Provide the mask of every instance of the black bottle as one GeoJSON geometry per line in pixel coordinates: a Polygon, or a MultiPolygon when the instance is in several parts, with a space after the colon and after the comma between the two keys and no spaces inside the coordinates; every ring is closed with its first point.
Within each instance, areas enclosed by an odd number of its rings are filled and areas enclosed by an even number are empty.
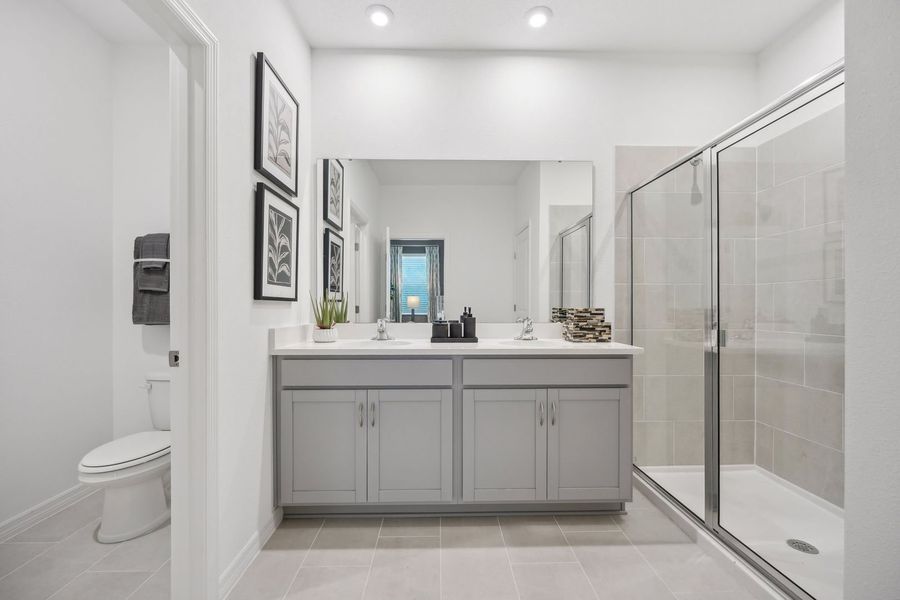
{"type": "Polygon", "coordinates": [[[471,311],[471,306],[466,310],[461,321],[463,324],[463,337],[468,338],[476,338],[476,320],[471,311]]]}

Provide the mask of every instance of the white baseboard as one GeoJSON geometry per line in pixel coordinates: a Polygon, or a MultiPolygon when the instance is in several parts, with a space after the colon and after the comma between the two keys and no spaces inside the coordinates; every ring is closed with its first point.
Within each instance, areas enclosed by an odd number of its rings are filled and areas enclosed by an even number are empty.
{"type": "Polygon", "coordinates": [[[78,484],[0,523],[0,543],[5,542],[39,522],[61,511],[99,490],[88,487],[82,484],[78,484]]]}
{"type": "Polygon", "coordinates": [[[223,600],[229,595],[240,579],[280,524],[283,517],[283,510],[280,506],[272,513],[272,517],[265,523],[261,529],[253,534],[231,562],[221,574],[219,578],[219,598],[223,600]]]}
{"type": "Polygon", "coordinates": [[[789,600],[789,598],[751,567],[727,547],[712,536],[709,532],[702,528],[635,474],[633,478],[634,485],[658,508],[703,549],[715,559],[737,579],[743,583],[745,588],[758,600],[789,600]]]}

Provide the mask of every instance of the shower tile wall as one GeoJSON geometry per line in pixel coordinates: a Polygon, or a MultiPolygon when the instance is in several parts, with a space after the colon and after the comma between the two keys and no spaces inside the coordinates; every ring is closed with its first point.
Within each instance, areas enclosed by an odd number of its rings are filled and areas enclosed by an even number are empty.
{"type": "Polygon", "coordinates": [[[758,147],[757,205],[758,223],[757,252],[756,464],[839,506],[843,505],[844,343],[844,134],[843,107],[835,108],[765,143],[758,147]]]}
{"type": "MultiPolygon", "coordinates": [[[[696,169],[687,163],[674,172],[648,186],[635,196],[634,242],[635,312],[635,344],[645,347],[645,353],[635,361],[634,463],[643,466],[680,465],[702,465],[704,458],[704,429],[703,425],[704,379],[703,340],[704,310],[708,303],[708,294],[704,290],[708,218],[701,196],[707,185],[704,165],[696,169]]],[[[630,340],[628,212],[625,190],[691,150],[686,147],[649,147],[628,146],[616,148],[617,217],[616,222],[616,340],[630,340]]],[[[751,382],[749,409],[743,403],[736,414],[729,414],[723,426],[730,432],[732,442],[722,449],[723,463],[753,463],[754,428],[752,399],[753,362],[742,383],[751,382]]],[[[748,234],[751,245],[755,227],[753,220],[753,195],[755,191],[755,163],[745,164],[747,189],[739,191],[749,199],[751,220],[748,234]]],[[[738,395],[743,401],[749,391],[739,385],[738,395]]],[[[754,308],[750,305],[748,319],[753,322],[754,308]]],[[[752,327],[749,349],[752,355],[752,327]]],[[[753,297],[751,280],[749,294],[753,297]]]]}

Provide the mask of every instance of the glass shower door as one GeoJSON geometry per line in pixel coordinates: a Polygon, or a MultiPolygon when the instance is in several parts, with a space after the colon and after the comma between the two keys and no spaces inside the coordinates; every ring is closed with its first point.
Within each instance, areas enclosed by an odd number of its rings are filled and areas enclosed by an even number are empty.
{"type": "Polygon", "coordinates": [[[716,182],[718,344],[716,401],[718,502],[713,517],[720,532],[740,542],[775,571],[819,600],[842,599],[843,534],[843,488],[844,254],[844,136],[843,83],[841,78],[808,96],[766,122],[737,134],[713,148],[716,182]]]}
{"type": "Polygon", "coordinates": [[[635,362],[634,464],[702,520],[705,513],[705,401],[708,369],[705,359],[707,340],[706,309],[710,303],[710,202],[707,193],[708,173],[704,155],[695,155],[631,193],[632,272],[631,280],[633,343],[645,349],[635,362]]]}

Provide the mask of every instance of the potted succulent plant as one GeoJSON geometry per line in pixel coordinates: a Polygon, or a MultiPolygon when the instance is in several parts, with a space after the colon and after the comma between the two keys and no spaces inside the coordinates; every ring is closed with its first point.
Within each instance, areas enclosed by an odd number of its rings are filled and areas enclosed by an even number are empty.
{"type": "Polygon", "coordinates": [[[310,294],[316,325],[312,335],[314,341],[322,343],[335,342],[339,338],[335,324],[347,322],[348,306],[346,295],[342,294],[340,299],[333,297],[326,293],[321,299],[315,298],[310,294]]]}

